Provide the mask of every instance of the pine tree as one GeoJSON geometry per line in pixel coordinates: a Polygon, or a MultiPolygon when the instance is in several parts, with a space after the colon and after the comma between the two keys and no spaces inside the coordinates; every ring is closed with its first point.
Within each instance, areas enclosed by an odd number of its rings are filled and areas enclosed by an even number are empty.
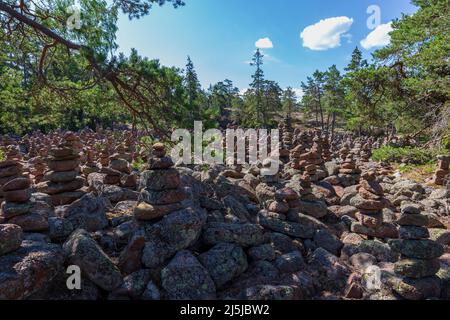
{"type": "Polygon", "coordinates": [[[184,81],[187,93],[188,101],[188,107],[190,115],[190,119],[192,122],[199,119],[200,115],[200,107],[198,101],[201,91],[201,87],[195,70],[194,65],[189,55],[187,59],[185,77],[185,81],[184,81]]]}
{"type": "Polygon", "coordinates": [[[262,69],[264,55],[261,53],[260,49],[257,49],[252,59],[251,66],[256,66],[256,71],[252,76],[253,82],[249,85],[254,92],[256,97],[256,112],[257,122],[260,123],[262,119],[262,102],[263,94],[262,92],[264,80],[264,73],[262,69]]]}

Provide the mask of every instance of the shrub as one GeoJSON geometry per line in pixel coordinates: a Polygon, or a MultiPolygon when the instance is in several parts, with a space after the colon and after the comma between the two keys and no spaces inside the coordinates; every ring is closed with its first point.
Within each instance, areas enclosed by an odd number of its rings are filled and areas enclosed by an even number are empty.
{"type": "Polygon", "coordinates": [[[4,161],[6,158],[6,156],[3,150],[0,149],[0,161],[4,161]]]}
{"type": "Polygon", "coordinates": [[[431,163],[435,161],[438,154],[442,153],[442,150],[434,149],[425,149],[409,147],[402,147],[400,148],[388,146],[383,147],[373,151],[372,159],[376,161],[390,162],[399,163],[411,164],[416,165],[422,165],[431,163]]]}

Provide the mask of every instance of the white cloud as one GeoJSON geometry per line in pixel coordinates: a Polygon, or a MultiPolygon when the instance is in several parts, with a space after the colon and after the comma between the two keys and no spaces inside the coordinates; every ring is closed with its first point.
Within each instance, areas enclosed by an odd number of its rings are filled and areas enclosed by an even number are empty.
{"type": "Polygon", "coordinates": [[[269,37],[265,37],[267,38],[262,38],[255,42],[255,46],[258,48],[263,49],[268,49],[273,48],[273,44],[269,37]]]}
{"type": "Polygon", "coordinates": [[[362,47],[367,50],[378,47],[382,47],[388,45],[390,42],[391,38],[389,34],[393,29],[392,27],[392,23],[390,22],[388,23],[379,25],[379,26],[375,28],[372,32],[367,35],[367,37],[360,42],[362,47]]]}
{"type": "Polygon", "coordinates": [[[293,90],[295,93],[298,100],[301,100],[304,95],[304,92],[302,88],[293,88],[293,90]]]}
{"type": "Polygon", "coordinates": [[[303,46],[312,50],[322,51],[338,47],[341,43],[341,37],[349,31],[353,23],[353,19],[345,16],[328,18],[327,18],[305,28],[300,35],[300,36],[303,41],[303,46]]]}

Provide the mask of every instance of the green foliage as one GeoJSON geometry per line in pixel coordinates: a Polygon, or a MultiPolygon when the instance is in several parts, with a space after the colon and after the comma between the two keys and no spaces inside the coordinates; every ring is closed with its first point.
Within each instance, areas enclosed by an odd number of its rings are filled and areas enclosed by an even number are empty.
{"type": "Polygon", "coordinates": [[[138,157],[133,161],[132,166],[132,168],[141,172],[142,172],[146,164],[144,160],[142,158],[138,157]]]}
{"type": "Polygon", "coordinates": [[[4,161],[6,159],[6,155],[4,151],[1,149],[0,150],[0,161],[4,161]]]}
{"type": "Polygon", "coordinates": [[[408,147],[404,147],[400,148],[388,146],[383,147],[373,151],[372,159],[376,161],[388,162],[393,163],[400,163],[418,165],[430,164],[436,161],[436,157],[443,151],[441,150],[433,149],[433,150],[418,148],[408,147]]]}

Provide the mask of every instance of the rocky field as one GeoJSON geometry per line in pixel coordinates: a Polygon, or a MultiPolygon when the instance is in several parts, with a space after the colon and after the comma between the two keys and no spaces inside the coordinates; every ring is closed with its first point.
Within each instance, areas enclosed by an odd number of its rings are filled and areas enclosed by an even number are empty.
{"type": "Polygon", "coordinates": [[[336,136],[333,140],[317,131],[303,131],[282,123],[281,167],[277,175],[263,176],[260,170],[271,164],[269,159],[253,165],[220,166],[184,165],[173,162],[164,143],[154,143],[150,150],[143,148],[137,135],[127,132],[57,132],[47,135],[36,133],[17,139],[2,136],[0,144],[6,158],[0,163],[1,212],[0,217],[0,299],[141,299],[148,300],[171,299],[398,299],[450,299],[450,221],[449,216],[450,190],[443,185],[448,173],[449,157],[441,157],[436,173],[426,185],[404,178],[385,164],[372,162],[371,152],[384,142],[368,137],[336,136]],[[71,289],[73,270],[81,270],[80,289],[71,289]]]}

